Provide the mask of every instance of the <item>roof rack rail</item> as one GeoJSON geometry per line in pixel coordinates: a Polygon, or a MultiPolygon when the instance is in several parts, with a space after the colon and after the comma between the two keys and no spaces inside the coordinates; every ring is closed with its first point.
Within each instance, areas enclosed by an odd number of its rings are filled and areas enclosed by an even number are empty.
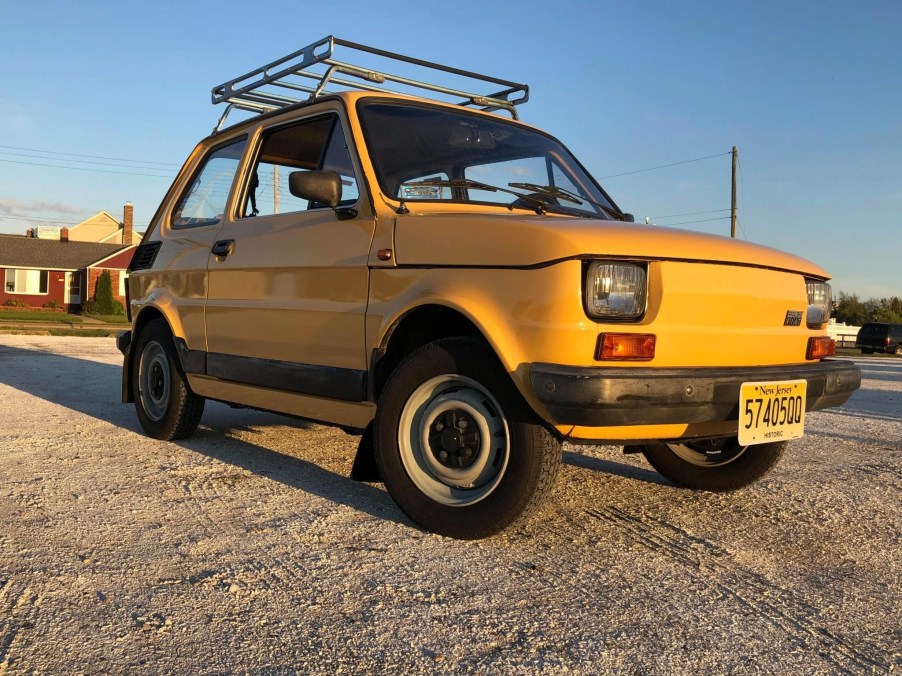
{"type": "Polygon", "coordinates": [[[213,88],[211,94],[212,104],[229,103],[214,130],[214,134],[221,129],[231,110],[236,109],[260,114],[332,93],[326,90],[327,85],[337,85],[345,88],[387,93],[409,93],[405,89],[447,96],[460,106],[475,106],[485,111],[507,110],[517,120],[515,106],[528,101],[528,85],[513,82],[390,52],[337,38],[328,36],[295,52],[213,88]],[[501,90],[486,94],[480,94],[366,68],[333,58],[337,46],[428,69],[436,70],[473,81],[503,86],[501,90]],[[284,91],[309,93],[307,99],[287,95],[284,91]],[[386,83],[391,83],[402,88],[389,89],[382,87],[386,83]],[[358,80],[350,80],[337,75],[350,76],[358,80]],[[300,78],[317,82],[306,82],[300,78]]]}

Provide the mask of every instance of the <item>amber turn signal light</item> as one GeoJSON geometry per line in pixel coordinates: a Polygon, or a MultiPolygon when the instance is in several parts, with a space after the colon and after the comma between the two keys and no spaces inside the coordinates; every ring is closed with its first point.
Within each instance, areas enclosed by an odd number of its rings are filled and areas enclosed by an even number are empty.
{"type": "Polygon", "coordinates": [[[599,334],[595,354],[595,361],[649,361],[654,359],[656,339],[655,334],[624,334],[605,333],[599,334]]]}
{"type": "Polygon", "coordinates": [[[824,336],[820,337],[813,337],[809,338],[806,354],[806,360],[815,360],[835,355],[836,347],[835,341],[831,338],[824,336]]]}

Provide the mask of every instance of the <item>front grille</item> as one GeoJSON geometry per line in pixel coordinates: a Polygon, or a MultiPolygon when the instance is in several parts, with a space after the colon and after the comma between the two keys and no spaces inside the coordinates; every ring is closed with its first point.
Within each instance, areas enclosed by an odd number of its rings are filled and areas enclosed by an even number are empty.
{"type": "Polygon", "coordinates": [[[136,250],[129,266],[129,272],[151,268],[161,245],[160,241],[153,242],[139,245],[136,250]]]}

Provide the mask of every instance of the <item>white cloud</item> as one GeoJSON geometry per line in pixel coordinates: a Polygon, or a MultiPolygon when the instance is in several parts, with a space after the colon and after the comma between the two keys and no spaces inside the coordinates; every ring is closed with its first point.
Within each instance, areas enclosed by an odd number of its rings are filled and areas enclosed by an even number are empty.
{"type": "Polygon", "coordinates": [[[17,200],[0,198],[0,213],[15,215],[42,214],[50,213],[55,214],[62,214],[80,216],[88,212],[84,208],[57,202],[36,201],[24,202],[17,200]]]}

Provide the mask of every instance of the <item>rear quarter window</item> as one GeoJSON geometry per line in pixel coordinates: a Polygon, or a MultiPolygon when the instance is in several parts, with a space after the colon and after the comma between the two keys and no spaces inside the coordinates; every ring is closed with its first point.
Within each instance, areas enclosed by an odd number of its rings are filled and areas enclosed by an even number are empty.
{"type": "Polygon", "coordinates": [[[192,178],[187,188],[180,197],[172,214],[171,225],[172,229],[179,229],[212,225],[219,223],[225,211],[236,173],[247,143],[247,137],[243,137],[218,147],[209,152],[192,178]]]}

